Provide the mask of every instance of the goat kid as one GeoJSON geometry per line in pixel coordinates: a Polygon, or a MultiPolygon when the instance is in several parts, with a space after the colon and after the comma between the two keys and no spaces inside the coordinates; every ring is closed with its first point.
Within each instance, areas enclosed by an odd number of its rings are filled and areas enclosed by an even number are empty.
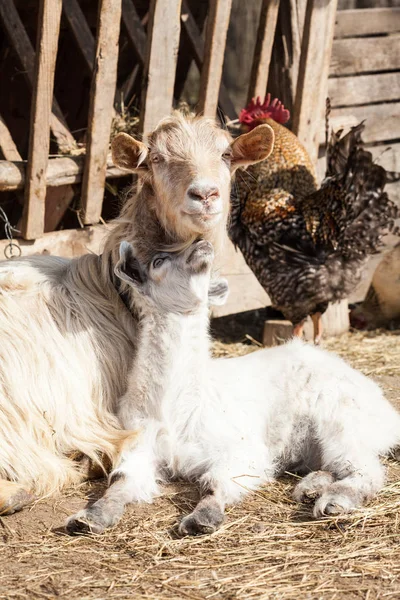
{"type": "Polygon", "coordinates": [[[156,248],[185,246],[201,235],[219,246],[226,235],[226,223],[229,211],[231,175],[238,166],[264,160],[273,148],[273,132],[266,124],[234,140],[210,119],[183,115],[178,113],[161,121],[144,144],[125,134],[120,134],[112,141],[114,164],[140,174],[137,194],[130,196],[110,232],[101,257],[89,253],[72,261],[47,255],[0,262],[0,514],[12,513],[35,497],[45,496],[86,477],[84,472],[70,456],[79,451],[97,462],[104,454],[114,463],[129,437],[121,428],[114,413],[115,403],[125,392],[128,373],[137,343],[137,315],[135,300],[128,285],[122,290],[128,310],[116,291],[114,271],[121,239],[127,239],[134,243],[142,261],[146,264],[156,248]]]}
{"type": "MultiPolygon", "coordinates": [[[[66,529],[71,533],[100,532],[118,521],[127,503],[138,501],[150,502],[158,493],[158,481],[179,477],[200,483],[202,498],[192,513],[181,520],[179,530],[182,535],[213,532],[223,522],[225,505],[237,502],[243,495],[274,479],[286,470],[307,474],[294,490],[294,498],[299,501],[314,500],[314,517],[340,514],[357,508],[376,494],[384,483],[384,471],[378,456],[387,453],[400,442],[400,416],[385,398],[377,385],[336,356],[296,340],[278,348],[260,350],[244,357],[228,359],[210,359],[207,298],[213,254],[212,244],[202,240],[179,254],[156,253],[148,267],[137,260],[130,244],[122,243],[115,273],[132,287],[140,314],[139,347],[129,378],[128,390],[119,403],[118,415],[125,428],[139,430],[138,441],[134,449],[123,453],[121,463],[111,474],[110,485],[103,498],[69,519],[66,529]]],[[[228,287],[221,281],[214,293],[224,296],[228,287]]]]}

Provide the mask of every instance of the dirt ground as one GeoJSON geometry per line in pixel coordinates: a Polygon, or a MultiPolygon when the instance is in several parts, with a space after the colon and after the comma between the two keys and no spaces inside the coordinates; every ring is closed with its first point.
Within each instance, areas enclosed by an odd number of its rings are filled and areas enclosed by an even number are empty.
{"type": "MultiPolygon", "coordinates": [[[[130,506],[119,526],[101,536],[72,538],[65,535],[63,525],[66,518],[102,492],[105,483],[86,484],[59,497],[41,501],[31,508],[9,517],[0,518],[0,599],[22,598],[37,599],[49,598],[86,599],[204,599],[263,598],[276,600],[355,599],[373,600],[400,597],[400,518],[400,465],[388,459],[388,482],[374,503],[347,518],[313,521],[309,507],[299,507],[290,497],[296,478],[290,475],[254,494],[240,505],[229,509],[223,528],[211,536],[179,539],[176,534],[176,526],[181,516],[191,510],[196,500],[196,491],[191,485],[181,484],[165,487],[163,496],[150,505],[130,506]]],[[[400,331],[380,334],[349,334],[326,343],[327,347],[345,355],[354,364],[380,382],[393,402],[400,408],[400,375],[397,361],[400,343],[400,331]]],[[[240,354],[253,350],[254,346],[230,339],[229,345],[220,342],[215,345],[216,355],[240,354]]]]}

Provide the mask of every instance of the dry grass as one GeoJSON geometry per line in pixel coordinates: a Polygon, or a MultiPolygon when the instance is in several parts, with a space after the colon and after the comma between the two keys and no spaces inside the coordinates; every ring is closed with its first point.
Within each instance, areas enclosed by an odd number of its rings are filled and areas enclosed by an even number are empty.
{"type": "MultiPolygon", "coordinates": [[[[400,490],[400,465],[388,460],[389,482],[374,503],[349,517],[316,522],[311,520],[309,507],[299,507],[290,499],[295,477],[289,476],[251,496],[244,503],[229,510],[224,526],[214,535],[192,539],[176,538],[176,522],[195,504],[196,494],[192,487],[185,484],[165,487],[165,494],[152,505],[131,507],[117,529],[95,538],[70,538],[51,528],[62,525],[64,518],[83,505],[87,493],[94,497],[101,491],[98,486],[86,485],[57,500],[42,501],[28,511],[0,520],[0,598],[133,599],[250,599],[293,600],[353,598],[368,600],[400,598],[399,522],[400,490]]],[[[324,344],[330,349],[346,356],[351,363],[379,379],[394,401],[399,400],[400,380],[398,369],[400,355],[399,332],[350,334],[324,344]]],[[[241,354],[253,350],[252,345],[240,344],[227,345],[217,342],[214,349],[217,355],[241,354]]]]}

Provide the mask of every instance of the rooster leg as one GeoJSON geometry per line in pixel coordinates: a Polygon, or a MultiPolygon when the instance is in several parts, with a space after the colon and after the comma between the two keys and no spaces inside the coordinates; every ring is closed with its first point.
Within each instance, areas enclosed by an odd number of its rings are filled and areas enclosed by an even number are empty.
{"type": "Polygon", "coordinates": [[[293,336],[300,338],[302,338],[303,334],[304,324],[304,320],[294,325],[293,332],[293,336]]]}
{"type": "Polygon", "coordinates": [[[313,323],[314,337],[314,344],[319,345],[321,341],[323,331],[322,318],[322,313],[318,312],[311,315],[312,323],[313,323]]]}

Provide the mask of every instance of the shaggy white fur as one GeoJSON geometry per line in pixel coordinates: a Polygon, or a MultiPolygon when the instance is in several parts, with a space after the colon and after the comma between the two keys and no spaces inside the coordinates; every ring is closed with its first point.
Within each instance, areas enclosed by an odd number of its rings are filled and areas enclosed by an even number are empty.
{"type": "Polygon", "coordinates": [[[350,367],[340,358],[297,340],[281,347],[262,350],[240,358],[214,360],[210,358],[208,327],[207,293],[213,255],[210,243],[200,242],[178,255],[155,255],[149,269],[139,263],[128,244],[121,245],[121,258],[115,272],[133,287],[141,311],[139,348],[129,378],[128,390],[119,403],[119,415],[124,427],[140,429],[137,447],[123,454],[121,463],[111,476],[111,486],[101,500],[69,520],[68,531],[100,531],[119,520],[126,502],[149,501],[158,493],[157,481],[177,476],[200,482],[203,497],[193,513],[184,518],[180,526],[181,534],[205,533],[213,530],[223,521],[224,505],[236,502],[246,493],[270,481],[287,469],[310,474],[296,487],[295,498],[316,498],[314,513],[317,517],[351,510],[375,495],[384,482],[384,470],[378,458],[400,442],[400,416],[384,397],[378,385],[350,367]]]}

